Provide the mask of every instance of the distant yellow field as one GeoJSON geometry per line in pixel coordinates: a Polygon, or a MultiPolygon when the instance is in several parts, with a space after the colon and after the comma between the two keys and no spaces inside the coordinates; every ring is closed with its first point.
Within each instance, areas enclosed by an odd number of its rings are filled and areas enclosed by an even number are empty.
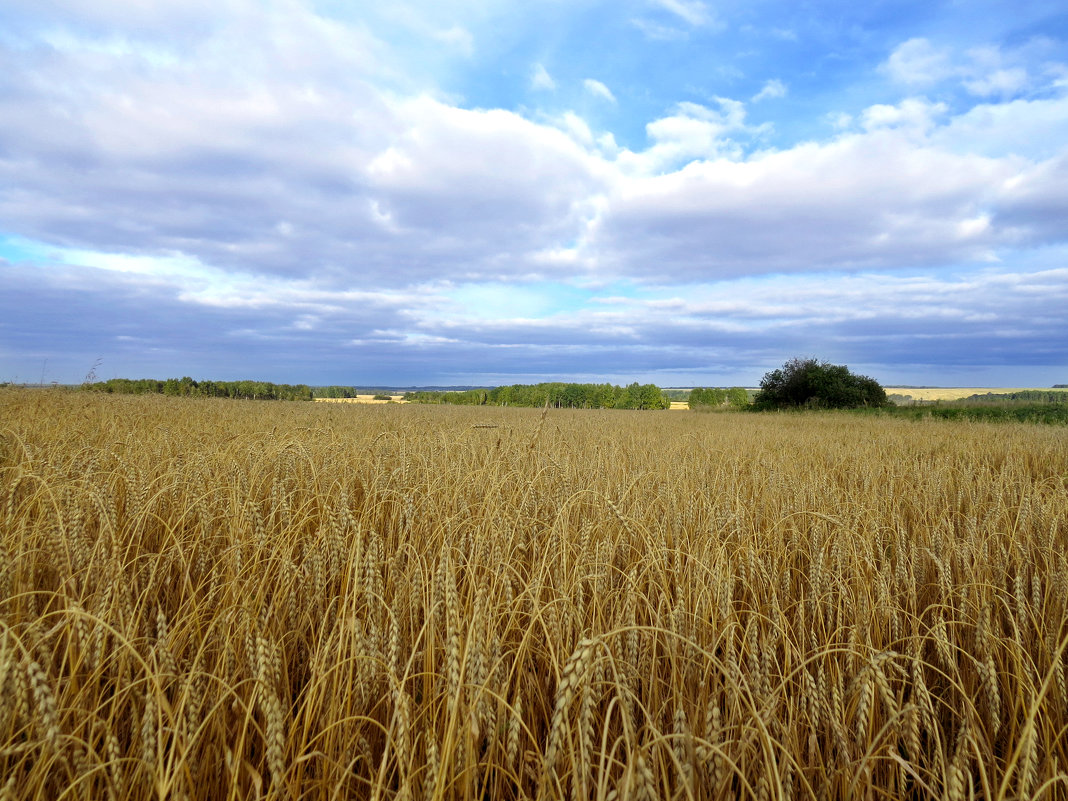
{"type": "Polygon", "coordinates": [[[947,388],[884,387],[888,395],[894,394],[908,396],[919,401],[943,401],[956,400],[978,394],[994,393],[998,394],[1018,392],[1030,390],[1050,391],[1050,387],[1034,388],[1006,388],[974,387],[947,388]]]}
{"type": "MultiPolygon", "coordinates": [[[[385,400],[376,400],[372,394],[360,394],[353,398],[316,398],[316,402],[332,402],[353,403],[384,404],[390,402],[385,400]]],[[[408,403],[403,399],[403,395],[391,395],[392,402],[399,403],[408,403]]]]}

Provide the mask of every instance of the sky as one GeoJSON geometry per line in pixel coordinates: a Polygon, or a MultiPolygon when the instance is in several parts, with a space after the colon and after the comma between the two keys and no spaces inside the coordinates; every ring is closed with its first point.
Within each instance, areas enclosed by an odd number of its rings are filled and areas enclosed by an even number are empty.
{"type": "Polygon", "coordinates": [[[841,364],[890,385],[1013,387],[1068,383],[1068,15],[1062,2],[773,0],[392,0],[4,0],[0,5],[0,381],[78,383],[88,375],[392,386],[529,384],[540,380],[650,382],[665,386],[755,386],[764,373],[799,355],[841,364]]]}

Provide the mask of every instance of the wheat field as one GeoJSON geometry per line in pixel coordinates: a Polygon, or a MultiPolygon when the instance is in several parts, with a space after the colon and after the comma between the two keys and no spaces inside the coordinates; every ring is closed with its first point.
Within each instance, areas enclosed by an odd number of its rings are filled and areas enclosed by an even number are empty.
{"type": "Polygon", "coordinates": [[[0,797],[7,799],[869,799],[1068,799],[1068,429],[818,415],[715,414],[225,401],[0,389],[0,797]]]}

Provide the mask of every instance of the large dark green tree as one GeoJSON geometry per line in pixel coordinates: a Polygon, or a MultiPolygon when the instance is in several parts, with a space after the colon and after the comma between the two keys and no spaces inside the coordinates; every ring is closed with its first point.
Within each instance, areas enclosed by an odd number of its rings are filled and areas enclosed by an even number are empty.
{"type": "Polygon", "coordinates": [[[875,379],[852,373],[845,365],[835,365],[812,358],[795,358],[786,362],[783,367],[766,373],[761,382],[760,389],[754,401],[754,408],[763,410],[772,409],[813,408],[832,409],[888,406],[886,392],[875,379]]]}

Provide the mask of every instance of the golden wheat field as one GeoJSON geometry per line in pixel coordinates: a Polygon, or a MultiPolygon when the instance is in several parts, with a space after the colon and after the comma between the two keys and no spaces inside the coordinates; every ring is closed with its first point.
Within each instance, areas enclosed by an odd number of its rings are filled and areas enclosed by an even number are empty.
{"type": "Polygon", "coordinates": [[[0,389],[0,793],[4,799],[869,799],[1068,799],[1068,429],[817,415],[688,414],[197,400],[0,389]]]}

